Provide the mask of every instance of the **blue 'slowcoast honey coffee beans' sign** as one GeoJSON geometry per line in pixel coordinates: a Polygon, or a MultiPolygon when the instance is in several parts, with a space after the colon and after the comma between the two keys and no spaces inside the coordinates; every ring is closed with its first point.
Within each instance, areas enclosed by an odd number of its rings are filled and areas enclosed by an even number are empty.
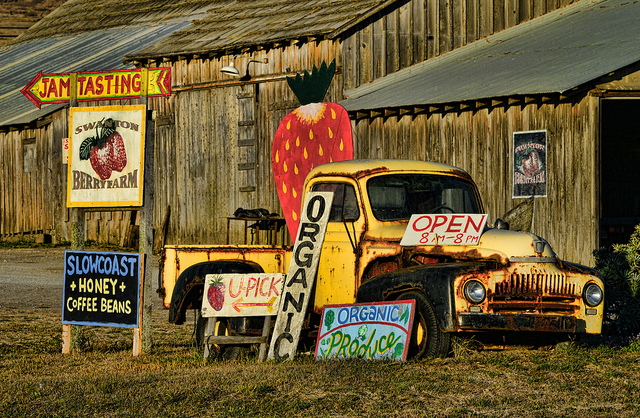
{"type": "Polygon", "coordinates": [[[65,270],[62,324],[110,326],[137,328],[139,319],[140,279],[141,255],[132,253],[92,252],[78,251],[65,251],[65,270]]]}

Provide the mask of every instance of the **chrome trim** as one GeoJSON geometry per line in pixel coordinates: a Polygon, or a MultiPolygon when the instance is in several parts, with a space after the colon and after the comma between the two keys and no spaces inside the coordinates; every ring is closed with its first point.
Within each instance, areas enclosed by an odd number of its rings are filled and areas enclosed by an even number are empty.
{"type": "Polygon", "coordinates": [[[556,258],[554,257],[511,257],[509,262],[520,263],[554,263],[556,262],[556,258]]]}

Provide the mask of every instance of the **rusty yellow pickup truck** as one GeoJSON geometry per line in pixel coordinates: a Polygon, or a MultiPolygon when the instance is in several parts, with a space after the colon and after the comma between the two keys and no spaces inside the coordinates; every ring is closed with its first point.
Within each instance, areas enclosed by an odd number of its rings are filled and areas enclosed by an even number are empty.
{"type": "MultiPolygon", "coordinates": [[[[324,164],[313,169],[307,176],[304,191],[333,191],[334,196],[320,258],[315,286],[301,338],[302,343],[314,344],[324,305],[415,299],[415,317],[409,349],[410,357],[435,357],[448,355],[451,347],[451,335],[472,335],[480,341],[517,341],[523,337],[564,336],[601,333],[604,291],[602,280],[595,270],[559,259],[548,243],[534,234],[505,229],[504,222],[496,221],[494,228],[483,225],[476,237],[464,241],[437,237],[436,231],[460,231],[464,227],[478,228],[478,224],[471,215],[485,213],[477,188],[468,173],[458,167],[437,163],[403,160],[355,160],[324,164]],[[424,214],[411,226],[424,237],[410,244],[402,241],[415,214],[424,214]]],[[[200,310],[206,274],[233,273],[285,273],[292,256],[290,245],[168,245],[164,250],[160,292],[169,311],[169,320],[178,324],[183,323],[188,309],[200,310]]],[[[241,335],[258,334],[263,330],[247,318],[231,318],[226,321],[219,319],[218,335],[241,335]]]]}

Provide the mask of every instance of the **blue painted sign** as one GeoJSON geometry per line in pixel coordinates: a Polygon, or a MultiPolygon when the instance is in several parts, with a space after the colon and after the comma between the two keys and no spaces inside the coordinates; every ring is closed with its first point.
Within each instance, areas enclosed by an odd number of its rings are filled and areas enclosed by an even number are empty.
{"type": "Polygon", "coordinates": [[[338,358],[338,359],[353,358],[372,360],[390,359],[395,360],[406,360],[414,314],[414,300],[342,305],[328,305],[323,308],[321,327],[318,334],[315,356],[316,360],[338,358]]]}
{"type": "Polygon", "coordinates": [[[62,324],[107,326],[135,328],[139,326],[140,275],[141,255],[133,253],[94,252],[78,251],[66,251],[65,256],[62,324]]]}

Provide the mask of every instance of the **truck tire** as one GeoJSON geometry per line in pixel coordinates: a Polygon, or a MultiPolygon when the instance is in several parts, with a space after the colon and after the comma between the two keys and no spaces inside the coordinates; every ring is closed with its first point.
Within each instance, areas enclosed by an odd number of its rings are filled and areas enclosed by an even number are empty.
{"type": "Polygon", "coordinates": [[[418,291],[409,291],[399,295],[398,300],[415,300],[415,311],[411,336],[409,344],[408,355],[409,358],[421,358],[444,357],[449,353],[450,347],[450,335],[441,331],[439,327],[433,306],[423,293],[418,291]]]}
{"type": "MultiPolygon", "coordinates": [[[[209,347],[209,358],[214,359],[235,360],[240,356],[243,347],[227,345],[218,345],[214,344],[209,347]]],[[[196,323],[196,328],[195,339],[198,350],[204,351],[205,338],[204,334],[209,318],[202,317],[198,311],[196,323]]],[[[226,318],[218,318],[218,319],[214,333],[215,336],[230,335],[230,331],[229,320],[226,318]]]]}

